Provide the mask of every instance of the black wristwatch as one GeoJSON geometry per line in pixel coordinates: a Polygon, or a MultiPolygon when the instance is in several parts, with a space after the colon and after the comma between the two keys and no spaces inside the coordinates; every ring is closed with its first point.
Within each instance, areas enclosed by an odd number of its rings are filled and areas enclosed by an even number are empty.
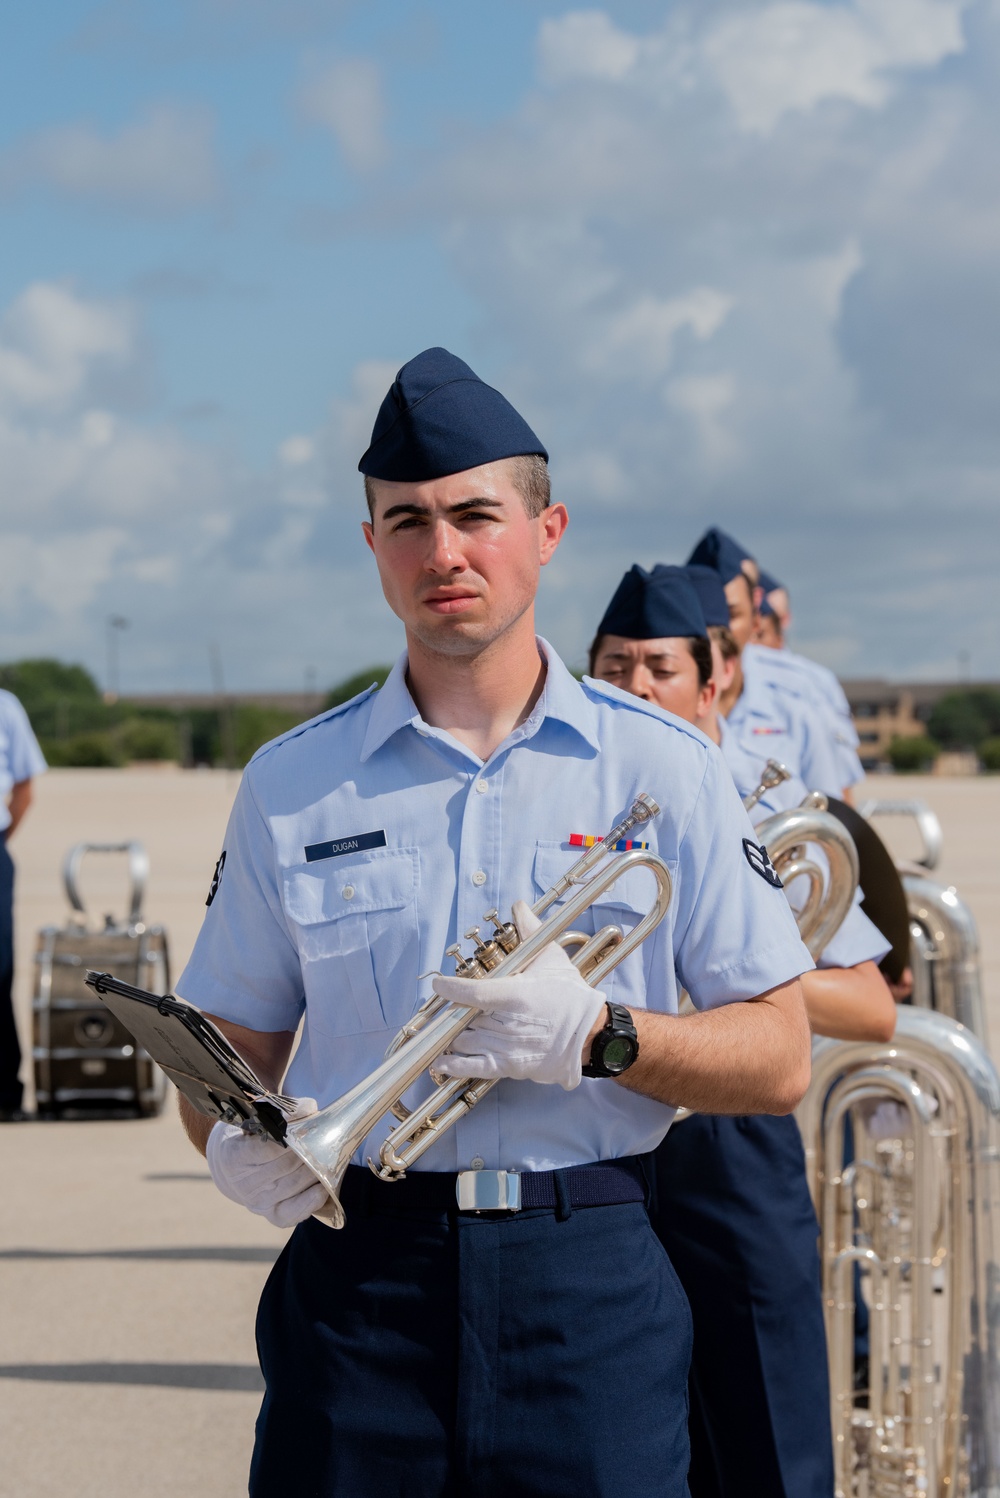
{"type": "Polygon", "coordinates": [[[607,1002],[608,1019],[606,1025],[597,1034],[592,1041],[590,1062],[582,1067],[582,1075],[589,1077],[609,1078],[620,1076],[633,1064],[639,1054],[639,1041],[630,1011],[623,1006],[607,1002]]]}

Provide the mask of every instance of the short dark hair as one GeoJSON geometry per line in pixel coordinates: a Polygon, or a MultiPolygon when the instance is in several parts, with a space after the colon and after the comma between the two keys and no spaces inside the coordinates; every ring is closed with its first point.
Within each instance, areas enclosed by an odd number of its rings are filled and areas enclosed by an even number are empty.
{"type": "MultiPolygon", "coordinates": [[[[713,664],[710,640],[703,636],[684,637],[697,668],[700,688],[708,685],[713,676],[713,664]]],[[[597,658],[606,635],[600,632],[591,643],[588,653],[588,674],[593,676],[597,658]]]]}
{"type": "Polygon", "coordinates": [[[740,654],[740,649],[728,625],[709,626],[709,638],[718,644],[723,660],[728,661],[738,658],[740,654]]]}
{"type": "MultiPolygon", "coordinates": [[[[507,464],[511,481],[522,497],[529,519],[538,518],[551,503],[551,482],[546,459],[539,454],[517,455],[500,461],[507,464]]],[[[374,517],[377,479],[364,475],[364,488],[370,518],[374,517]]]]}

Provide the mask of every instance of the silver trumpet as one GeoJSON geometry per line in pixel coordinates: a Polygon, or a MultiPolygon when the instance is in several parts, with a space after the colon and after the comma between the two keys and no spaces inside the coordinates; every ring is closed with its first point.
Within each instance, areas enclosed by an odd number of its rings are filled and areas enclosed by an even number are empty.
{"type": "MultiPolygon", "coordinates": [[[[366,1136],[388,1111],[399,1120],[380,1147],[378,1163],[369,1158],[368,1165],[381,1180],[397,1182],[443,1133],[471,1110],[496,1084],[488,1079],[452,1079],[437,1085],[421,1105],[407,1110],[401,1099],[410,1086],[440,1058],[481,1009],[447,1003],[433,993],[394,1038],[381,1065],[334,1103],[315,1114],[287,1126],[286,1142],[303,1160],[329,1192],[330,1202],[319,1215],[335,1227],[342,1227],[346,1218],[338,1196],[346,1168],[366,1136]]],[[[667,913],[672,891],[669,869],[659,857],[643,849],[615,853],[613,848],[635,828],[659,814],[659,807],[647,794],[638,795],[628,815],[591,848],[531,908],[540,917],[573,889],[562,908],[523,942],[512,922],[501,922],[497,909],[486,913],[495,930],[465,958],[457,944],[448,949],[460,976],[484,979],[521,972],[553,941],[575,952],[571,960],[594,988],[652,932],[667,913]],[[647,868],[656,880],[656,896],[651,909],[628,934],[616,925],[605,925],[592,936],[571,929],[574,921],[628,870],[647,868]]],[[[478,938],[479,928],[472,928],[466,938],[478,938]]]]}

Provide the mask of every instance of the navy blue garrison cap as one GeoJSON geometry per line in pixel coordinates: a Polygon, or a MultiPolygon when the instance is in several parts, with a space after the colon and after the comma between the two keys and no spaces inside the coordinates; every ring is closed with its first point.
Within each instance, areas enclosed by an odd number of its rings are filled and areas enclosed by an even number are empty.
{"type": "Polygon", "coordinates": [[[699,597],[706,625],[710,627],[723,625],[728,626],[730,618],[729,608],[720,573],[713,568],[698,564],[688,564],[685,569],[699,597]]]}
{"type": "Polygon", "coordinates": [[[703,536],[696,545],[688,559],[688,564],[698,564],[711,567],[719,573],[724,585],[741,573],[743,560],[752,559],[752,555],[733,538],[719,528],[711,527],[703,536]]]}
{"type": "Polygon", "coordinates": [[[481,380],[468,365],[443,348],[435,347],[418,354],[400,369],[379,410],[369,447],[358,464],[359,470],[372,478],[406,482],[418,482],[438,478],[513,456],[537,454],[548,460],[548,453],[534,432],[501,393],[481,380]]]}
{"type": "Polygon", "coordinates": [[[763,591],[763,595],[760,606],[760,613],[764,616],[775,616],[775,611],[768,601],[768,595],[778,589],[783,589],[784,585],[768,573],[761,569],[759,575],[759,582],[763,591]]]}
{"type": "Polygon", "coordinates": [[[698,594],[685,568],[657,564],[650,573],[636,564],[623,577],[599,625],[598,634],[611,634],[631,639],[651,639],[700,636],[706,638],[707,628],[698,594]]]}

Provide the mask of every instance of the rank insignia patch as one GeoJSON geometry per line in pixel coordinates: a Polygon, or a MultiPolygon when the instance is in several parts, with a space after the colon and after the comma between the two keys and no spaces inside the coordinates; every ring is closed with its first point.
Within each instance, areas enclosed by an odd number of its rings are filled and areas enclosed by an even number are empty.
{"type": "Polygon", "coordinates": [[[751,868],[771,886],[778,889],[783,889],[782,882],[769,858],[766,848],[744,838],[743,843],[744,853],[751,868]]]}
{"type": "Polygon", "coordinates": [[[226,857],[226,852],[224,849],[216,864],[209,892],[205,903],[207,907],[211,906],[217,894],[222,878],[226,857]]]}

